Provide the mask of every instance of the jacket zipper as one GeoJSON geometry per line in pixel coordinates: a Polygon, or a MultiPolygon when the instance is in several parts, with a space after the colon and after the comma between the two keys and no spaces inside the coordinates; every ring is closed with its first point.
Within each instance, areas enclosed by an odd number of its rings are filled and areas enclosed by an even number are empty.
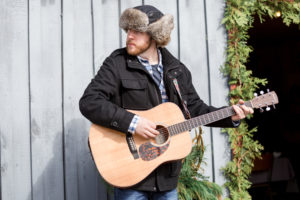
{"type": "Polygon", "coordinates": [[[161,96],[160,90],[159,89],[157,85],[155,84],[156,92],[155,91],[156,95],[156,96],[158,104],[158,105],[162,103],[162,98],[163,97],[159,98],[159,94],[161,96]]]}

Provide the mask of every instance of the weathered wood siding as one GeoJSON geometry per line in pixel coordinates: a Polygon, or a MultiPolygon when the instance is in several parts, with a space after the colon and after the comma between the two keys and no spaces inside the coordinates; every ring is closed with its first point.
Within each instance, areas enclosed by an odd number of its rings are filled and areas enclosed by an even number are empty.
{"type": "MultiPolygon", "coordinates": [[[[121,12],[127,8],[143,4],[152,4],[165,13],[171,13],[174,17],[175,27],[171,35],[172,40],[167,48],[189,68],[193,75],[193,82],[201,98],[208,104],[218,106],[227,105],[226,97],[228,90],[226,80],[218,70],[225,60],[226,35],[224,27],[220,23],[223,15],[225,3],[220,0],[86,0],[0,0],[0,119],[1,149],[0,154],[1,166],[0,199],[7,200],[39,200],[44,199],[81,200],[108,199],[106,187],[98,173],[92,160],[87,143],[90,123],[79,113],[78,102],[86,86],[98,70],[105,58],[115,49],[125,45],[126,35],[118,26],[118,20],[121,12]]],[[[211,180],[223,185],[225,180],[220,171],[229,159],[230,152],[226,137],[220,133],[220,129],[204,127],[204,139],[206,146],[204,173],[209,176],[211,180]]]]}

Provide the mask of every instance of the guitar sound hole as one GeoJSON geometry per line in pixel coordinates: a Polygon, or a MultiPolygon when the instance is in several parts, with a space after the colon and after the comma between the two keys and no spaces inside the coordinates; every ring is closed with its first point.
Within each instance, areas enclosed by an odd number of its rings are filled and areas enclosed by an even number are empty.
{"type": "Polygon", "coordinates": [[[168,149],[170,142],[168,139],[169,137],[168,129],[161,125],[157,125],[156,130],[158,130],[160,134],[153,139],[151,139],[151,142],[147,142],[143,144],[140,145],[139,150],[139,154],[142,160],[146,161],[150,161],[154,159],[155,159],[161,155],[168,149]]]}
{"type": "Polygon", "coordinates": [[[161,125],[157,125],[156,130],[160,132],[160,134],[159,135],[155,137],[155,143],[159,145],[163,144],[167,141],[169,137],[169,133],[166,127],[165,127],[161,125]]]}

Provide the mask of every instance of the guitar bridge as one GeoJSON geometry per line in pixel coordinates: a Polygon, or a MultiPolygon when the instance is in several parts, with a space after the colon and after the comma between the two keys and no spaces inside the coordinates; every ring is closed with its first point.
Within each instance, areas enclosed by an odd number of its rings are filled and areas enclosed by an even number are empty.
{"type": "Polygon", "coordinates": [[[132,154],[134,158],[134,159],[138,159],[139,157],[137,149],[135,143],[133,136],[131,134],[127,134],[126,139],[128,146],[130,150],[130,151],[132,154]]]}

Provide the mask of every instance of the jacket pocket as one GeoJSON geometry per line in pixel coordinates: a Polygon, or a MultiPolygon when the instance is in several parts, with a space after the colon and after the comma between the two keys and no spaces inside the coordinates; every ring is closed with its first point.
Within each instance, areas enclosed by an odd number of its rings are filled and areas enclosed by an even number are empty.
{"type": "Polygon", "coordinates": [[[148,85],[146,79],[123,79],[121,80],[122,84],[122,95],[121,93],[122,99],[122,104],[123,108],[127,109],[131,109],[140,110],[149,109],[148,85]]]}

